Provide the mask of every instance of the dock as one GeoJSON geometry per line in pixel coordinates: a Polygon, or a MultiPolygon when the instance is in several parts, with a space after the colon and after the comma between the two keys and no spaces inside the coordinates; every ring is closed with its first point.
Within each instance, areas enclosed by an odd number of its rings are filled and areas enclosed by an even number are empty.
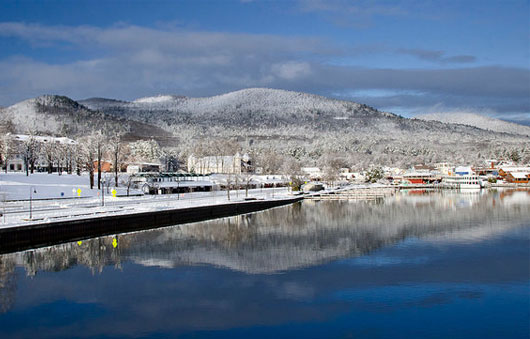
{"type": "Polygon", "coordinates": [[[393,187],[381,187],[375,188],[363,187],[361,188],[350,188],[334,191],[318,192],[309,194],[305,196],[305,199],[312,200],[376,200],[395,195],[397,188],[393,187]]]}
{"type": "Polygon", "coordinates": [[[290,204],[303,200],[302,196],[279,199],[240,201],[230,203],[145,212],[95,217],[93,215],[78,219],[57,221],[44,221],[21,226],[8,226],[0,228],[0,253],[6,253],[47,246],[101,236],[152,229],[162,227],[245,214],[290,204]]]}

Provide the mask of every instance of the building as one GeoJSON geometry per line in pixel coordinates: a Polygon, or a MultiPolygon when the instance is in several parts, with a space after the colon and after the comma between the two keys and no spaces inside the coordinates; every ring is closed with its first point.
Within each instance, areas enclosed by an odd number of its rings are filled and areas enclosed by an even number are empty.
{"type": "Polygon", "coordinates": [[[459,176],[471,175],[475,175],[475,173],[473,169],[471,167],[467,166],[457,166],[459,167],[455,167],[454,170],[453,174],[459,176]]]}
{"type": "Polygon", "coordinates": [[[429,184],[441,181],[441,176],[435,172],[435,168],[427,165],[419,164],[420,165],[415,165],[408,171],[402,175],[402,180],[411,184],[429,184]]]}
{"type": "MultiPolygon", "coordinates": [[[[24,156],[22,152],[22,146],[24,142],[31,138],[32,138],[38,146],[37,147],[35,163],[34,167],[36,171],[47,171],[49,165],[45,157],[44,151],[42,151],[42,146],[50,143],[63,146],[71,145],[73,146],[77,145],[77,141],[66,137],[41,136],[33,135],[35,136],[20,134],[13,135],[9,134],[7,135],[13,143],[10,148],[11,150],[7,159],[2,165],[2,170],[10,172],[21,172],[25,171],[24,156]]],[[[56,164],[52,164],[52,171],[55,172],[58,170],[56,164]]]]}
{"type": "Polygon", "coordinates": [[[74,145],[78,143],[74,140],[66,137],[40,136],[36,136],[24,135],[20,134],[18,135],[14,135],[12,136],[14,141],[23,142],[27,140],[32,137],[37,142],[43,144],[41,143],[46,143],[50,142],[52,143],[65,145],[66,144],[74,145]]]}
{"type": "MultiPolygon", "coordinates": [[[[101,172],[104,173],[113,171],[113,166],[111,162],[110,161],[102,160],[101,165],[101,172]]],[[[98,170],[98,161],[95,161],[93,162],[94,170],[97,174],[98,170]]]]}
{"type": "Polygon", "coordinates": [[[529,183],[530,181],[530,172],[508,172],[506,176],[505,175],[505,180],[510,183],[529,183]]]}
{"type": "Polygon", "coordinates": [[[481,181],[479,177],[471,167],[467,166],[459,166],[454,168],[454,170],[449,175],[445,175],[442,180],[442,186],[447,188],[462,189],[480,189],[482,185],[481,181]]]}
{"type": "Polygon", "coordinates": [[[322,173],[319,167],[302,167],[301,170],[302,174],[307,177],[311,180],[318,180],[316,181],[322,180],[322,173]]]}
{"type": "Polygon", "coordinates": [[[443,163],[439,163],[435,164],[435,169],[439,174],[443,176],[447,175],[451,175],[453,172],[454,167],[452,164],[445,162],[441,162],[443,163]]]}
{"type": "Polygon", "coordinates": [[[505,179],[508,174],[509,173],[515,173],[530,172],[530,167],[526,166],[504,166],[499,169],[499,176],[503,177],[505,179]]]}
{"type": "Polygon", "coordinates": [[[145,194],[172,194],[192,192],[203,191],[213,191],[214,186],[209,176],[190,173],[160,173],[152,172],[150,173],[139,173],[131,175],[131,186],[136,189],[140,190],[145,194]]]}
{"type": "Polygon", "coordinates": [[[340,168],[339,171],[339,175],[340,179],[350,181],[354,180],[356,178],[354,173],[349,171],[351,170],[348,168],[340,168]]]}
{"type": "Polygon", "coordinates": [[[148,172],[160,172],[161,170],[161,166],[163,166],[159,163],[135,162],[137,163],[132,163],[128,164],[126,168],[126,172],[129,174],[143,173],[148,172]]]}
{"type": "Polygon", "coordinates": [[[233,156],[218,156],[196,157],[193,155],[189,155],[187,164],[188,172],[205,175],[208,174],[237,174],[248,173],[252,171],[252,167],[251,160],[248,154],[241,155],[237,153],[233,156]]]}

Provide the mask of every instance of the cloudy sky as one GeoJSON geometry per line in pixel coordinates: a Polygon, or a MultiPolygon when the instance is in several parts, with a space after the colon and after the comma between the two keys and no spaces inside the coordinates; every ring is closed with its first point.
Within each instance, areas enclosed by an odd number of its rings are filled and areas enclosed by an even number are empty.
{"type": "Polygon", "coordinates": [[[0,5],[0,106],[7,106],[24,99],[44,94],[62,94],[73,98],[104,97],[128,100],[156,94],[174,94],[192,96],[208,96],[249,87],[266,87],[301,91],[360,102],[407,116],[428,112],[472,111],[513,120],[530,121],[530,4],[529,0],[433,1],[426,0],[392,1],[293,0],[275,1],[246,0],[190,1],[39,1],[1,0],[0,5]]]}

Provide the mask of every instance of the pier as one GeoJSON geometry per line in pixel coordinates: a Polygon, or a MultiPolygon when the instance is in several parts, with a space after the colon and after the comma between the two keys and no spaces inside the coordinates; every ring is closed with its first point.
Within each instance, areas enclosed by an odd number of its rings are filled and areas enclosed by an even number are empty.
{"type": "Polygon", "coordinates": [[[309,200],[375,200],[394,195],[397,190],[395,187],[383,187],[377,188],[363,187],[361,188],[352,188],[342,189],[335,191],[331,191],[312,193],[304,197],[309,200]]]}
{"type": "Polygon", "coordinates": [[[144,230],[167,226],[182,224],[255,212],[271,208],[290,204],[300,201],[304,197],[290,197],[292,198],[243,201],[212,205],[136,213],[83,218],[79,219],[34,223],[26,225],[0,228],[0,253],[7,253],[85,239],[99,236],[144,230]]]}

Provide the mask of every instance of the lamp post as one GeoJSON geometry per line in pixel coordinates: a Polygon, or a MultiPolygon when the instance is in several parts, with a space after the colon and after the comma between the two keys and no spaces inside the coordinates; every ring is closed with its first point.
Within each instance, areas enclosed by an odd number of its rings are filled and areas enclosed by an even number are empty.
{"type": "Polygon", "coordinates": [[[2,197],[3,212],[2,214],[3,220],[4,225],[6,221],[6,196],[7,192],[3,192],[1,193],[2,197]]]}
{"type": "Polygon", "coordinates": [[[32,220],[32,195],[33,193],[37,193],[36,188],[35,190],[34,186],[31,186],[30,189],[30,215],[29,219],[32,220]]]}
{"type": "Polygon", "coordinates": [[[102,194],[102,206],[104,206],[104,198],[105,190],[106,178],[103,178],[102,181],[102,186],[101,190],[102,194]]]}

